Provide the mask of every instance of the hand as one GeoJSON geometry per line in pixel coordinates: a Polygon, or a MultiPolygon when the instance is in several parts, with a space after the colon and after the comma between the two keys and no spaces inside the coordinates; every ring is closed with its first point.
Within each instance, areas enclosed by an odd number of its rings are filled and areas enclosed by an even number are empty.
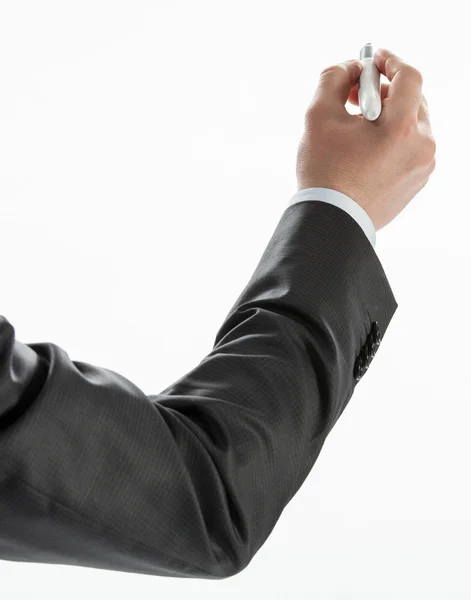
{"type": "Polygon", "coordinates": [[[426,184],[435,167],[436,143],[431,131],[427,102],[421,92],[422,76],[419,71],[388,50],[379,49],[373,59],[379,70],[391,82],[381,84],[382,112],[377,121],[368,121],[361,115],[350,115],[345,108],[347,100],[358,107],[358,81],[363,67],[357,59],[326,68],[321,73],[317,89],[305,117],[305,130],[298,150],[296,170],[299,190],[311,187],[326,187],[342,192],[358,203],[368,213],[377,231],[385,226],[397,216],[426,184]]]}

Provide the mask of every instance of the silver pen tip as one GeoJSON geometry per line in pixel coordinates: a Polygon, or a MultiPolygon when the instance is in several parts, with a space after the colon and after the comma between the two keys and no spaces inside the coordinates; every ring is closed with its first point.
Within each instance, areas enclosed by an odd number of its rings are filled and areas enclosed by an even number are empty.
{"type": "Polygon", "coordinates": [[[363,47],[360,52],[360,60],[361,60],[365,58],[373,58],[374,54],[374,49],[372,43],[368,43],[363,46],[363,47]]]}

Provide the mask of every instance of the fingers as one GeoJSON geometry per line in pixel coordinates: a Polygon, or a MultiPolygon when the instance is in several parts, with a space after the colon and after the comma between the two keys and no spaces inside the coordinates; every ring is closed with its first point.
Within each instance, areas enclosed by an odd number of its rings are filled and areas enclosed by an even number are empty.
{"type": "MultiPolygon", "coordinates": [[[[357,83],[350,93],[348,100],[350,103],[356,106],[360,106],[359,105],[358,84],[357,83]]],[[[381,84],[381,101],[382,103],[387,96],[390,84],[389,82],[381,84]]]]}
{"type": "Polygon", "coordinates": [[[376,51],[373,59],[381,74],[387,77],[390,82],[388,96],[385,103],[383,103],[383,109],[380,118],[393,120],[396,119],[401,120],[409,118],[413,116],[417,117],[422,97],[422,87],[423,79],[421,73],[415,68],[404,61],[399,57],[388,50],[382,48],[376,51]]]}
{"type": "MultiPolygon", "coordinates": [[[[417,117],[419,124],[423,126],[424,131],[427,130],[431,133],[431,123],[427,100],[422,92],[417,117]]],[[[348,100],[353,106],[359,106],[358,85],[356,85],[351,91],[348,100]]],[[[388,96],[389,92],[390,82],[381,83],[381,102],[383,103],[388,96]]]]}
{"type": "MultiPolygon", "coordinates": [[[[422,92],[423,79],[421,73],[415,68],[388,50],[381,48],[376,51],[373,59],[379,70],[390,82],[381,84],[381,91],[382,111],[379,118],[383,121],[400,121],[416,119],[426,128],[430,129],[430,121],[427,104],[422,92]]],[[[308,110],[307,118],[314,112],[318,115],[337,115],[343,117],[348,114],[345,105],[347,101],[357,106],[359,105],[358,94],[358,83],[362,69],[361,63],[354,59],[325,68],[321,73],[315,95],[308,110]]]]}
{"type": "Polygon", "coordinates": [[[317,114],[332,115],[348,115],[345,106],[352,89],[358,82],[362,69],[361,63],[357,60],[351,60],[325,68],[320,74],[319,81],[311,107],[316,109],[317,114]]]}

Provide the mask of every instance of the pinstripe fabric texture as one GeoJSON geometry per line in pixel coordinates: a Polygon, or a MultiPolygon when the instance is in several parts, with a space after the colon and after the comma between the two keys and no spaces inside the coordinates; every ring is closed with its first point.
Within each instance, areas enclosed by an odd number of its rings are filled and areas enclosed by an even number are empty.
{"type": "Polygon", "coordinates": [[[354,364],[374,320],[384,334],[398,306],[374,248],[353,218],[342,209],[327,203],[306,201],[287,206],[254,272],[217,333],[212,351],[193,369],[159,394],[148,396],[130,381],[113,371],[70,359],[65,351],[53,343],[24,344],[16,339],[14,327],[4,316],[0,318],[0,560],[71,565],[172,577],[219,579],[230,577],[245,569],[271,533],[283,510],[309,475],[326,438],[355,390],[354,364]]]}

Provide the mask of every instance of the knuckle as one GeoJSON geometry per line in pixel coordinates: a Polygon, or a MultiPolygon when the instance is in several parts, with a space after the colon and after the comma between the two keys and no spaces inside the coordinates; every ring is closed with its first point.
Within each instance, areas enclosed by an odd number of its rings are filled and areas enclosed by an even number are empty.
{"type": "Polygon", "coordinates": [[[420,191],[425,188],[425,187],[427,184],[429,180],[429,177],[427,177],[422,183],[419,188],[419,192],[420,191]]]}
{"type": "Polygon", "coordinates": [[[436,148],[436,142],[434,138],[429,136],[426,140],[425,146],[425,150],[428,155],[432,158],[435,156],[436,148]]]}
{"type": "Polygon", "coordinates": [[[421,72],[416,68],[410,65],[406,65],[404,68],[405,72],[406,72],[408,77],[414,80],[418,85],[422,86],[423,82],[423,77],[421,72]]]}
{"type": "Polygon", "coordinates": [[[326,125],[326,119],[320,103],[318,100],[313,100],[309,106],[305,114],[305,120],[304,124],[306,129],[314,128],[318,128],[322,125],[326,125]]]}
{"type": "Polygon", "coordinates": [[[334,64],[326,67],[321,70],[320,76],[328,75],[329,74],[343,69],[343,67],[339,64],[334,64]]]}
{"type": "Polygon", "coordinates": [[[418,128],[416,116],[409,116],[403,118],[398,122],[391,124],[391,130],[394,137],[402,139],[410,137],[415,134],[418,128]]]}
{"type": "Polygon", "coordinates": [[[434,161],[435,154],[436,150],[436,144],[435,140],[432,135],[429,135],[423,139],[421,146],[421,150],[420,154],[423,162],[427,165],[434,161]]]}
{"type": "Polygon", "coordinates": [[[314,103],[311,103],[306,111],[305,116],[305,128],[308,128],[313,126],[315,122],[316,118],[316,107],[314,103]]]}
{"type": "Polygon", "coordinates": [[[417,163],[425,167],[429,167],[430,172],[434,171],[435,165],[435,157],[436,145],[435,140],[431,137],[427,137],[421,145],[420,152],[416,153],[418,158],[417,163]]]}

